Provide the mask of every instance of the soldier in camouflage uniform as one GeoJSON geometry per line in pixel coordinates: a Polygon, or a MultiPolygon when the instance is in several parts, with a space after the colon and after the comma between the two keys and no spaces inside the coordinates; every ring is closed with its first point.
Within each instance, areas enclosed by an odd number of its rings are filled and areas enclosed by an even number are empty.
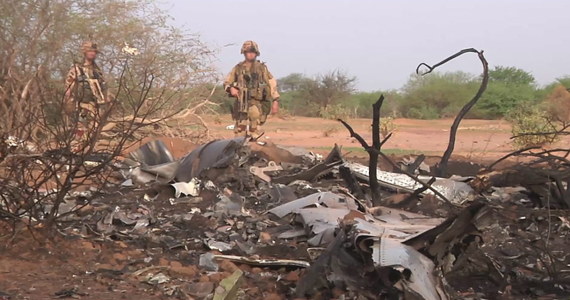
{"type": "Polygon", "coordinates": [[[97,44],[91,41],[83,42],[81,49],[84,58],[82,63],[74,64],[69,71],[66,80],[65,107],[66,112],[77,122],[76,137],[80,140],[86,140],[86,132],[95,128],[99,120],[99,106],[107,102],[107,87],[101,70],[95,61],[98,53],[97,44]]]}
{"type": "Polygon", "coordinates": [[[253,41],[246,41],[241,48],[241,52],[244,56],[245,60],[239,63],[233,68],[224,81],[224,88],[228,94],[236,99],[232,115],[236,122],[234,129],[235,134],[238,135],[245,133],[255,139],[259,138],[264,133],[259,127],[265,123],[270,112],[274,114],[277,113],[279,105],[279,94],[277,90],[277,83],[265,64],[256,59],[260,54],[258,45],[253,41]],[[249,124],[249,133],[246,129],[249,124]]]}

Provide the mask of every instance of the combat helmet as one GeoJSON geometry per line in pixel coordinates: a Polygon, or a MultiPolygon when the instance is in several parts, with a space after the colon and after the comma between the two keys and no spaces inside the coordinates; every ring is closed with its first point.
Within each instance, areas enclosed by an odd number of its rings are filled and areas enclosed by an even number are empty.
{"type": "Polygon", "coordinates": [[[99,52],[97,45],[97,43],[90,41],[86,41],[82,44],[81,49],[82,53],[85,53],[91,51],[99,52]]]}
{"type": "Polygon", "coordinates": [[[257,43],[253,41],[249,40],[243,43],[241,50],[241,54],[243,54],[246,52],[254,52],[259,56],[260,54],[259,47],[257,43]]]}

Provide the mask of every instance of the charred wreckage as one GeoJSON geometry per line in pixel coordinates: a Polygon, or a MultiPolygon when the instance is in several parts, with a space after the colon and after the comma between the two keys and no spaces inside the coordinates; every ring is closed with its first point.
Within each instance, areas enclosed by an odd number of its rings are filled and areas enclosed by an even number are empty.
{"type": "Polygon", "coordinates": [[[303,149],[280,147],[270,142],[252,141],[244,137],[211,141],[197,147],[177,160],[160,140],[151,141],[132,152],[120,163],[121,175],[120,193],[128,196],[128,201],[94,197],[90,204],[96,212],[79,218],[68,213],[78,205],[73,196],[60,206],[59,213],[72,224],[61,230],[88,238],[95,236],[103,241],[130,241],[146,249],[145,265],[164,255],[184,256],[187,263],[196,267],[201,274],[230,273],[215,282],[198,280],[186,281],[176,279],[161,266],[144,266],[128,274],[162,291],[164,295],[188,299],[243,299],[264,298],[263,293],[252,292],[255,284],[270,283],[284,299],[447,299],[532,298],[555,299],[570,295],[570,256],[566,254],[570,229],[568,209],[570,205],[570,164],[566,158],[570,151],[514,152],[474,174],[451,175],[446,171],[460,120],[480,96],[486,85],[487,65],[481,51],[466,49],[434,66],[427,66],[430,72],[436,67],[464,53],[474,52],[479,55],[485,71],[480,91],[459,114],[451,129],[448,149],[440,162],[431,167],[424,163],[425,156],[421,155],[396,162],[380,150],[390,136],[380,139],[379,122],[382,98],[374,105],[371,146],[344,121],[339,120],[370,155],[367,165],[345,159],[340,148],[335,145],[326,158],[303,149]],[[497,165],[524,153],[525,162],[498,169],[497,165]]]}
{"type": "MultiPolygon", "coordinates": [[[[271,144],[250,142],[243,138],[214,141],[199,147],[180,160],[174,160],[161,141],[150,142],[131,154],[127,185],[156,183],[169,189],[172,195],[171,201],[200,196],[203,189],[219,191],[210,216],[223,220],[230,217],[260,219],[265,225],[257,225],[270,233],[271,238],[285,242],[293,240],[304,245],[310,260],[282,259],[274,257],[260,258],[255,255],[255,242],[263,237],[232,232],[221,239],[219,233],[204,242],[209,249],[232,254],[201,254],[200,263],[215,270],[216,259],[228,259],[236,263],[264,266],[281,266],[306,269],[296,286],[295,296],[306,297],[337,287],[368,298],[449,299],[444,275],[454,270],[468,249],[477,248],[481,241],[481,231],[492,223],[492,215],[486,204],[475,201],[463,208],[457,208],[454,216],[446,218],[432,217],[400,209],[383,206],[368,207],[366,200],[357,198],[345,185],[341,173],[349,174],[361,188],[368,180],[368,167],[357,163],[345,161],[336,145],[328,156],[321,160],[312,153],[297,155],[271,144]]],[[[461,180],[437,178],[431,186],[455,205],[475,200],[473,188],[461,180]]],[[[411,194],[422,186],[405,175],[378,170],[378,182],[386,191],[405,192],[411,194]]],[[[423,194],[443,203],[432,191],[423,191],[419,197],[423,194]]],[[[237,220],[228,232],[239,228],[237,220]]],[[[429,178],[419,178],[429,183],[429,178]]]]}

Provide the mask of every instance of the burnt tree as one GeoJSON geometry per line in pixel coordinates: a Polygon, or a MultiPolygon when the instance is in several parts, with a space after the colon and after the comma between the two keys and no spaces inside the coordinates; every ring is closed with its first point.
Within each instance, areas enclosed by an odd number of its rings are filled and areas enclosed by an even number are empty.
{"type": "Polygon", "coordinates": [[[377,171],[378,159],[382,145],[391,137],[391,133],[381,140],[380,131],[380,111],[385,97],[382,94],[379,99],[373,104],[372,133],[372,145],[370,145],[357,133],[354,130],[349,124],[341,119],[338,119],[347,129],[352,137],[357,140],[369,155],[369,181],[371,192],[371,196],[373,204],[378,204],[381,199],[379,183],[377,177],[377,171]]]}
{"type": "Polygon", "coordinates": [[[420,63],[416,69],[416,73],[420,75],[420,69],[422,66],[427,68],[426,72],[421,73],[422,76],[430,73],[438,67],[466,53],[476,53],[481,61],[483,68],[482,80],[479,89],[472,99],[464,105],[457,115],[451,127],[448,146],[442,157],[441,161],[437,165],[435,169],[435,175],[441,177],[446,176],[447,164],[454,150],[457,131],[462,120],[465,116],[481,97],[486,89],[489,80],[488,69],[488,64],[483,54],[483,51],[479,51],[473,48],[468,48],[460,51],[451,56],[432,66],[425,63],[420,63]]]}

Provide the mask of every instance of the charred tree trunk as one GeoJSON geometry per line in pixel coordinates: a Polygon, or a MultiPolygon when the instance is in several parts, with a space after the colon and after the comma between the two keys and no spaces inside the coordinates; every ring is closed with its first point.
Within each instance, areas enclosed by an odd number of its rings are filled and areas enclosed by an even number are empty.
{"type": "Polygon", "coordinates": [[[353,129],[350,125],[341,119],[337,119],[347,128],[351,136],[358,140],[361,145],[369,155],[369,181],[371,192],[372,203],[376,205],[381,201],[380,188],[377,177],[377,171],[378,159],[380,152],[381,146],[389,139],[391,135],[386,136],[383,141],[381,140],[380,133],[380,111],[385,97],[382,94],[379,99],[373,104],[372,133],[372,147],[357,133],[353,129]]]}
{"type": "Polygon", "coordinates": [[[435,170],[436,176],[446,177],[447,165],[455,146],[455,142],[457,133],[460,123],[465,116],[481,97],[487,87],[489,77],[488,74],[488,64],[483,54],[483,51],[479,51],[473,48],[470,48],[462,50],[440,62],[432,66],[422,63],[416,68],[416,73],[420,74],[419,69],[423,66],[428,68],[428,71],[421,74],[422,76],[430,73],[435,69],[440,66],[466,53],[477,53],[483,67],[483,71],[481,84],[476,94],[460,111],[456,117],[451,127],[448,146],[435,170]]]}

